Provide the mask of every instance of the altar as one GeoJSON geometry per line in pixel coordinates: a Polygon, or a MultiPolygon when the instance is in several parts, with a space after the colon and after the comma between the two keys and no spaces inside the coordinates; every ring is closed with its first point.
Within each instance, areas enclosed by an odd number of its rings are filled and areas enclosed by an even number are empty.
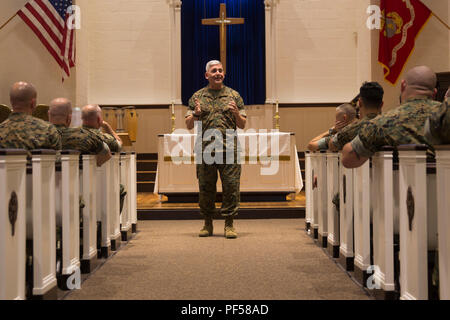
{"type": "MultiPolygon", "coordinates": [[[[241,183],[241,202],[258,201],[286,201],[286,195],[293,193],[298,193],[303,189],[303,184],[294,133],[260,130],[248,130],[244,131],[238,131],[238,137],[241,151],[238,155],[242,164],[241,183]]],[[[176,131],[172,134],[162,134],[158,136],[158,165],[154,193],[167,196],[169,202],[196,202],[198,198],[198,181],[196,175],[196,163],[197,159],[194,152],[195,134],[187,133],[180,133],[176,131]]],[[[221,197],[221,184],[219,175],[217,186],[218,202],[221,197]]]]}

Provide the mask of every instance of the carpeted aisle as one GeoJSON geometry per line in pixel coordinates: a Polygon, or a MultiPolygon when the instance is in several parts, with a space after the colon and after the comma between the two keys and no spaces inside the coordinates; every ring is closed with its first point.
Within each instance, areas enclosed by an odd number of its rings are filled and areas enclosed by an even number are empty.
{"type": "Polygon", "coordinates": [[[236,220],[235,224],[239,237],[235,239],[224,239],[223,234],[224,220],[216,220],[214,224],[214,237],[200,238],[196,235],[202,224],[202,220],[156,221],[138,221],[138,235],[82,283],[82,288],[69,293],[65,298],[69,300],[102,299],[213,300],[262,300],[371,299],[363,290],[348,277],[304,231],[304,219],[260,219],[256,220],[236,220]]]}

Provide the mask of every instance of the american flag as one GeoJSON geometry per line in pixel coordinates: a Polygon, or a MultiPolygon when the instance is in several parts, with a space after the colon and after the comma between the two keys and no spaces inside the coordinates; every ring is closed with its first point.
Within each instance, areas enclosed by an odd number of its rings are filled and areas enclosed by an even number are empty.
{"type": "Polygon", "coordinates": [[[31,0],[17,13],[37,36],[63,70],[63,81],[65,76],[70,77],[70,68],[75,67],[75,40],[74,42],[75,30],[73,27],[69,28],[67,21],[70,16],[67,9],[72,6],[72,0],[31,0]]]}

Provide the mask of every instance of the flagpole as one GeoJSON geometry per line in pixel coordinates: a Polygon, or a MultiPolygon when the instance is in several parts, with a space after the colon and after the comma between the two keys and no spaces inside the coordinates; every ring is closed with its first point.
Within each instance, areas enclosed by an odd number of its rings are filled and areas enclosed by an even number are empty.
{"type": "Polygon", "coordinates": [[[438,19],[445,27],[446,25],[446,28],[450,30],[449,24],[448,26],[441,18],[440,18],[433,12],[432,11],[432,15],[438,19]]]}
{"type": "Polygon", "coordinates": [[[17,11],[13,16],[6,21],[0,28],[0,30],[4,28],[17,14],[17,11]]]}

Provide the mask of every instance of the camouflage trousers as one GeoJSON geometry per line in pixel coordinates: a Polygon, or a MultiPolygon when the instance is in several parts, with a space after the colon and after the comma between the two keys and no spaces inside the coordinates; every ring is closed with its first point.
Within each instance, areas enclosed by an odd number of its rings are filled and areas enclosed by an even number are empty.
{"type": "Polygon", "coordinates": [[[206,217],[213,217],[216,212],[215,202],[216,198],[216,186],[219,172],[222,183],[222,205],[219,213],[223,216],[236,216],[238,212],[240,200],[240,188],[241,164],[213,164],[209,165],[205,164],[197,164],[196,168],[199,185],[199,199],[200,213],[206,217]]]}

